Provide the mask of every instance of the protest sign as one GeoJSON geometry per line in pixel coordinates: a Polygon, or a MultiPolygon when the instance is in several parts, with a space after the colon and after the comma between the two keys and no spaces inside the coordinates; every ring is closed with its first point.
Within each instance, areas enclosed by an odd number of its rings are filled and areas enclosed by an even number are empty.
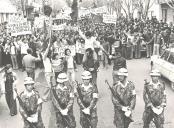
{"type": "Polygon", "coordinates": [[[75,49],[75,45],[67,45],[59,47],[58,47],[54,49],[54,53],[58,53],[59,57],[64,57],[65,55],[65,49],[67,49],[67,48],[71,50],[71,55],[74,56],[75,56],[76,52],[75,49]]]}
{"type": "Polygon", "coordinates": [[[12,16],[9,18],[9,21],[7,25],[7,31],[9,34],[10,32],[12,36],[23,35],[28,34],[32,34],[31,29],[31,25],[28,21],[27,23],[27,19],[19,16],[14,16],[16,15],[12,16]]]}
{"type": "Polygon", "coordinates": [[[97,14],[107,14],[108,12],[108,10],[106,6],[102,6],[102,7],[95,8],[90,10],[92,12],[90,13],[97,14]]]}
{"type": "Polygon", "coordinates": [[[52,30],[56,31],[63,30],[65,29],[66,25],[66,23],[59,25],[52,25],[52,30]]]}
{"type": "Polygon", "coordinates": [[[115,15],[111,15],[103,14],[103,22],[106,23],[111,23],[116,24],[117,17],[115,15]]]}
{"type": "Polygon", "coordinates": [[[28,34],[32,34],[31,29],[31,25],[27,22],[19,22],[21,23],[8,24],[7,27],[7,31],[9,34],[10,32],[12,36],[23,35],[28,34]]]}
{"type": "Polygon", "coordinates": [[[8,25],[9,24],[13,24],[21,22],[27,22],[27,18],[21,17],[23,16],[13,15],[9,15],[8,25]]]}

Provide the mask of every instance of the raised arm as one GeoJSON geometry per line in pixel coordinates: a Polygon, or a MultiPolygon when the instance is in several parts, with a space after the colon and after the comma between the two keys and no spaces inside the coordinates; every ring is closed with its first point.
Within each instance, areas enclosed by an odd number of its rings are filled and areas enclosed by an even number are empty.
{"type": "Polygon", "coordinates": [[[80,29],[78,31],[80,36],[84,39],[86,39],[86,37],[80,29]]]}
{"type": "Polygon", "coordinates": [[[49,42],[48,46],[43,55],[43,60],[45,60],[48,54],[50,47],[51,47],[51,43],[49,42]]]}

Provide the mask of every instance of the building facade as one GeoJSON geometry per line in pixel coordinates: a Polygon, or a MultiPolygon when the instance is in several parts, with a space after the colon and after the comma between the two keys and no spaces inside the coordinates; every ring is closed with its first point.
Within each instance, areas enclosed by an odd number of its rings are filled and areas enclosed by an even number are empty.
{"type": "Polygon", "coordinates": [[[148,17],[150,18],[155,17],[159,20],[163,20],[163,22],[169,23],[173,23],[174,25],[174,7],[172,8],[171,6],[173,5],[169,6],[169,3],[166,2],[166,0],[155,0],[151,7],[150,8],[148,12],[148,17]]]}

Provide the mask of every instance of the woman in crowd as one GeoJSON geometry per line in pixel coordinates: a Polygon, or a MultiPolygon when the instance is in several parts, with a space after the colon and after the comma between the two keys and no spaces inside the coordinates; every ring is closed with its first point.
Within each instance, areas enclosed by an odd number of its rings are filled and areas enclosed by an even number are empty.
{"type": "Polygon", "coordinates": [[[71,50],[69,49],[65,49],[65,56],[66,64],[67,72],[69,80],[75,81],[75,71],[77,71],[76,63],[73,56],[72,57],[71,50]]]}

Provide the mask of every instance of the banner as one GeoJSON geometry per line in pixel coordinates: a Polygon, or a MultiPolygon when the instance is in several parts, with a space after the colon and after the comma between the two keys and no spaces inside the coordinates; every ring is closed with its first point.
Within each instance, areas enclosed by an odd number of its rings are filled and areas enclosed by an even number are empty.
{"type": "Polygon", "coordinates": [[[95,8],[90,10],[92,12],[90,13],[97,14],[102,14],[106,13],[104,14],[108,13],[108,10],[106,6],[102,6],[102,7],[95,8]]]}
{"type": "Polygon", "coordinates": [[[22,35],[31,34],[32,34],[31,29],[31,25],[29,23],[25,22],[21,23],[23,22],[19,23],[9,24],[7,26],[7,31],[9,34],[10,32],[12,36],[22,35]]]}
{"type": "Polygon", "coordinates": [[[7,31],[9,34],[10,32],[12,36],[22,35],[31,34],[32,34],[31,29],[31,25],[28,21],[27,23],[27,19],[19,16],[13,16],[15,15],[9,17],[9,21],[7,25],[7,31]]]}
{"type": "Polygon", "coordinates": [[[23,16],[13,15],[9,15],[9,19],[8,24],[13,24],[21,22],[27,22],[27,18],[21,17],[23,16]]]}
{"type": "Polygon", "coordinates": [[[64,45],[66,46],[58,47],[56,48],[54,52],[55,53],[59,53],[57,54],[61,57],[65,57],[65,49],[67,49],[67,48],[71,50],[71,55],[74,56],[75,56],[76,52],[75,47],[75,45],[64,45]]]}
{"type": "Polygon", "coordinates": [[[66,23],[59,25],[52,25],[52,30],[57,31],[64,30],[66,26],[66,23]]]}
{"type": "Polygon", "coordinates": [[[117,17],[115,15],[111,15],[103,14],[103,22],[106,23],[111,23],[116,24],[117,17]]]}
{"type": "Polygon", "coordinates": [[[79,17],[83,17],[87,15],[91,14],[91,11],[86,9],[87,10],[79,10],[79,15],[78,13],[79,17]]]}

